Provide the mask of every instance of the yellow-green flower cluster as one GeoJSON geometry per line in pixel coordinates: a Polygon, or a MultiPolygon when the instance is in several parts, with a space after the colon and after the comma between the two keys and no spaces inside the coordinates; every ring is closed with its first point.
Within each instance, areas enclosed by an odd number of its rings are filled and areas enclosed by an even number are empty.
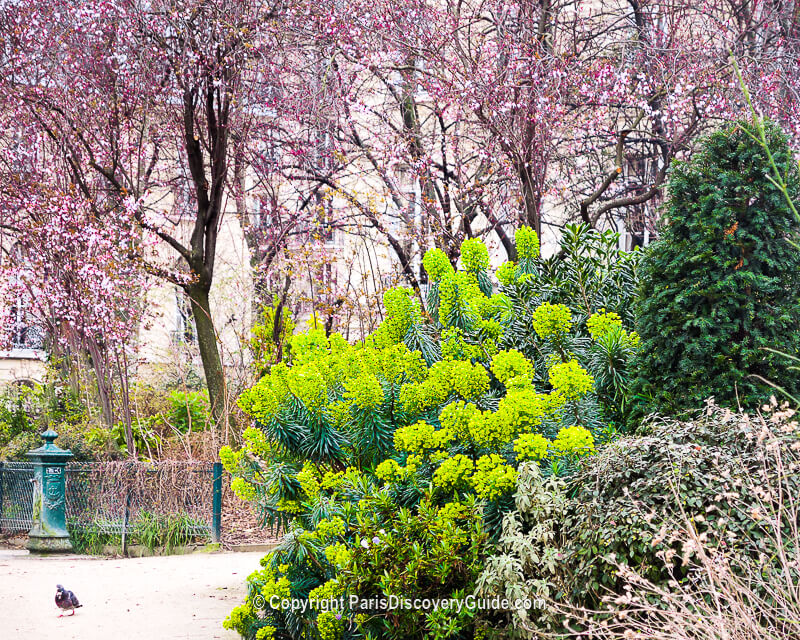
{"type": "Polygon", "coordinates": [[[255,427],[247,427],[244,431],[242,435],[248,451],[254,455],[263,458],[268,458],[272,452],[272,447],[264,431],[255,427]]]}
{"type": "Polygon", "coordinates": [[[451,433],[445,429],[438,430],[424,421],[420,421],[415,424],[399,428],[395,431],[394,438],[395,447],[399,450],[414,453],[421,453],[431,450],[440,448],[448,443],[453,437],[451,433]]]}
{"type": "Polygon", "coordinates": [[[295,362],[303,362],[315,359],[318,356],[327,352],[329,345],[330,344],[323,328],[310,328],[307,332],[298,333],[292,336],[290,340],[291,350],[295,362]]]}
{"type": "Polygon", "coordinates": [[[452,548],[458,548],[470,542],[472,537],[470,527],[464,522],[460,522],[471,517],[473,520],[477,520],[477,516],[468,510],[454,517],[455,512],[451,511],[436,510],[436,517],[431,521],[429,521],[430,534],[452,548]]]}
{"type": "Polygon", "coordinates": [[[410,351],[402,342],[380,350],[365,350],[367,354],[375,356],[377,366],[387,381],[394,382],[402,377],[407,381],[416,382],[424,379],[427,373],[427,368],[420,352],[416,351],[410,351]]]}
{"type": "Polygon", "coordinates": [[[463,440],[469,435],[469,426],[470,422],[476,414],[480,414],[480,410],[473,404],[462,401],[457,401],[447,405],[442,411],[439,418],[442,426],[444,428],[458,439],[463,440]]]}
{"type": "Polygon", "coordinates": [[[539,239],[535,231],[531,227],[524,226],[515,231],[515,239],[517,251],[520,260],[531,260],[539,257],[540,253],[540,246],[539,239]]]}
{"type": "Polygon", "coordinates": [[[423,265],[431,280],[438,283],[445,275],[451,274],[455,271],[446,255],[441,249],[436,248],[432,248],[427,250],[423,258],[423,265]]]}
{"type": "Polygon", "coordinates": [[[496,271],[496,277],[501,284],[505,286],[510,286],[516,279],[517,265],[511,261],[507,261],[500,266],[496,271]]]}
{"type": "Polygon", "coordinates": [[[398,287],[385,291],[383,298],[384,305],[386,312],[386,317],[381,326],[382,330],[391,342],[402,342],[410,325],[415,322],[419,322],[421,315],[419,303],[411,289],[398,287]]]}
{"type": "Polygon", "coordinates": [[[375,467],[375,474],[378,478],[387,482],[391,482],[396,480],[402,475],[402,468],[394,459],[386,459],[375,467]]]}
{"type": "Polygon", "coordinates": [[[615,328],[622,327],[622,322],[621,318],[616,312],[607,312],[604,308],[590,316],[586,323],[589,332],[592,338],[596,338],[607,333],[615,328]]]}
{"type": "Polygon", "coordinates": [[[408,384],[403,386],[400,393],[400,401],[406,411],[412,413],[418,413],[439,405],[446,401],[450,394],[451,385],[447,381],[443,381],[438,378],[431,377],[421,383],[413,384],[408,384]]]}
{"type": "Polygon", "coordinates": [[[243,500],[249,501],[256,499],[256,492],[254,486],[240,477],[235,477],[231,482],[231,488],[236,496],[243,500]]]}
{"type": "Polygon", "coordinates": [[[327,560],[331,563],[339,567],[343,567],[348,565],[352,556],[352,553],[349,547],[345,543],[339,542],[335,544],[327,546],[324,552],[327,560]]]}
{"type": "Polygon", "coordinates": [[[557,452],[563,455],[569,455],[582,456],[594,453],[595,449],[594,439],[590,431],[578,425],[562,428],[553,442],[553,449],[557,452]]]}
{"type": "Polygon", "coordinates": [[[446,360],[461,360],[468,361],[479,358],[482,354],[482,349],[480,345],[472,345],[467,343],[463,338],[463,332],[459,329],[455,327],[451,327],[444,330],[441,337],[441,350],[442,358],[446,360]]]}
{"type": "Polygon", "coordinates": [[[433,485],[449,490],[456,489],[465,486],[474,469],[474,464],[470,458],[461,454],[458,454],[443,461],[433,476],[433,485]]]}
{"type": "Polygon", "coordinates": [[[310,600],[322,601],[336,599],[340,597],[344,593],[344,589],[337,579],[331,579],[321,585],[310,591],[308,596],[310,600]]]}
{"type": "Polygon", "coordinates": [[[477,313],[473,308],[475,299],[484,297],[473,274],[469,272],[459,272],[451,274],[447,274],[442,278],[439,288],[439,317],[444,324],[456,307],[462,307],[465,312],[477,313]]]}
{"type": "Polygon", "coordinates": [[[285,513],[293,514],[297,515],[303,512],[303,507],[300,501],[294,500],[280,499],[277,505],[277,509],[285,513]]]}
{"type": "Polygon", "coordinates": [[[546,456],[548,451],[549,441],[540,434],[527,433],[520,436],[514,443],[514,451],[516,452],[518,460],[541,460],[546,456]]]}
{"type": "Polygon", "coordinates": [[[569,332],[572,326],[572,318],[570,309],[566,305],[560,304],[552,304],[545,302],[538,307],[534,312],[532,318],[533,327],[538,336],[543,339],[551,337],[559,337],[569,332]]]}
{"type": "Polygon", "coordinates": [[[332,472],[334,471],[329,471],[324,474],[321,483],[322,488],[328,491],[339,489],[344,481],[344,472],[340,471],[332,472]]]}
{"type": "MultiPolygon", "coordinates": [[[[291,395],[297,397],[309,411],[320,414],[325,413],[330,423],[337,429],[344,430],[352,419],[351,407],[369,410],[379,407],[384,399],[383,380],[394,383],[423,381],[427,376],[428,369],[419,351],[410,351],[402,342],[378,348],[373,340],[368,340],[362,345],[350,345],[338,334],[333,334],[324,342],[311,340],[308,344],[316,344],[315,348],[306,348],[306,358],[290,367],[283,363],[278,364],[254,386],[239,397],[239,406],[262,424],[268,424],[291,395]],[[334,399],[343,386],[345,390],[344,400],[334,399]]],[[[255,455],[264,459],[272,458],[267,439],[262,435],[262,442],[257,444],[255,438],[249,449],[255,455]]],[[[413,306],[418,303],[401,291],[398,306],[402,307],[403,299],[413,306]]],[[[389,318],[389,329],[394,320],[389,318]]]]}
{"type": "Polygon", "coordinates": [[[453,391],[462,398],[466,400],[476,399],[480,397],[488,390],[489,384],[489,379],[488,374],[483,366],[479,365],[473,365],[467,362],[461,362],[457,361],[452,363],[449,373],[453,391]]]}
{"type": "Polygon", "coordinates": [[[489,388],[489,378],[488,374],[483,366],[461,361],[441,361],[436,363],[430,368],[428,379],[421,383],[404,385],[400,395],[400,400],[405,410],[411,412],[418,412],[432,408],[445,402],[452,392],[467,400],[476,399],[483,395],[489,388]]]}
{"type": "Polygon", "coordinates": [[[634,331],[629,333],[622,327],[622,321],[619,315],[614,312],[607,312],[604,308],[591,316],[587,321],[587,328],[593,339],[597,339],[615,331],[619,331],[623,340],[627,342],[629,346],[635,349],[638,348],[640,341],[639,335],[634,331]]]}
{"type": "Polygon", "coordinates": [[[305,462],[300,472],[297,473],[296,478],[300,484],[301,490],[310,498],[316,497],[319,493],[321,488],[320,481],[320,474],[316,467],[311,462],[305,462]]]}
{"type": "Polygon", "coordinates": [[[446,521],[455,521],[463,518],[469,515],[468,508],[466,505],[460,502],[447,502],[439,510],[439,516],[446,521]]]}
{"type": "Polygon", "coordinates": [[[380,383],[374,375],[367,373],[346,380],[344,384],[345,390],[344,397],[352,401],[357,407],[363,410],[371,410],[380,407],[384,400],[384,393],[380,383]]]}
{"type": "Polygon", "coordinates": [[[335,538],[344,534],[346,528],[343,519],[337,516],[335,516],[329,519],[324,519],[319,522],[316,527],[315,532],[320,539],[325,540],[335,538]]]}
{"type": "MultiPolygon", "coordinates": [[[[473,404],[460,401],[448,404],[440,413],[440,422],[443,428],[455,438],[462,441],[469,440],[482,447],[496,448],[509,444],[518,433],[534,431],[546,418],[557,419],[565,403],[565,396],[557,391],[545,394],[536,392],[528,379],[527,387],[521,388],[510,388],[506,396],[501,399],[496,412],[481,411],[473,404]]],[[[516,376],[512,381],[524,379],[524,376],[516,376]]]]}
{"type": "Polygon", "coordinates": [[[261,594],[268,603],[274,595],[278,599],[290,598],[290,594],[291,582],[285,575],[277,578],[268,567],[263,573],[266,579],[260,590],[261,594]]]}
{"type": "Polygon", "coordinates": [[[236,467],[239,457],[227,444],[220,449],[219,456],[223,466],[229,473],[233,473],[236,467]]]}
{"type": "Polygon", "coordinates": [[[494,294],[488,297],[481,293],[470,299],[470,308],[482,318],[491,318],[509,312],[512,307],[510,299],[505,294],[499,293],[494,294]]]}
{"type": "Polygon", "coordinates": [[[533,375],[533,366],[531,362],[527,360],[523,354],[515,349],[511,349],[499,352],[493,356],[491,363],[491,369],[494,374],[501,383],[505,384],[514,378],[521,376],[529,378],[533,375]]]}
{"type": "Polygon", "coordinates": [[[268,625],[261,628],[257,631],[255,636],[256,640],[274,640],[275,633],[277,630],[275,626],[268,625]]]}
{"type": "MultiPolygon", "coordinates": [[[[499,420],[510,425],[512,438],[517,433],[535,430],[548,417],[555,418],[561,410],[565,401],[564,396],[556,392],[546,394],[538,393],[529,385],[524,388],[510,388],[507,394],[499,403],[497,412],[499,420]]],[[[504,441],[510,442],[510,438],[504,441]]]]}
{"type": "Polygon", "coordinates": [[[289,386],[291,391],[304,405],[311,412],[321,412],[328,400],[328,385],[322,370],[316,362],[292,367],[292,375],[289,379],[289,386]]]}
{"type": "Polygon", "coordinates": [[[494,341],[502,335],[503,331],[503,327],[497,320],[491,319],[483,319],[478,321],[477,326],[478,329],[483,331],[488,337],[483,344],[484,349],[488,354],[492,354],[498,350],[494,341]]]}
{"type": "Polygon", "coordinates": [[[488,250],[486,246],[480,239],[472,238],[463,241],[461,247],[461,259],[464,269],[474,272],[484,271],[489,266],[489,259],[488,250]]]}
{"type": "Polygon", "coordinates": [[[468,426],[470,438],[481,447],[494,448],[499,447],[511,441],[517,425],[506,419],[508,417],[502,412],[478,411],[471,418],[468,426]]]}
{"type": "Polygon", "coordinates": [[[493,454],[483,456],[476,461],[476,469],[472,477],[471,482],[476,493],[481,499],[492,500],[512,490],[516,482],[516,470],[511,466],[507,465],[499,455],[493,454]]]}
{"type": "Polygon", "coordinates": [[[594,380],[592,376],[574,359],[568,362],[556,364],[551,367],[549,371],[549,380],[554,389],[561,393],[567,399],[573,401],[582,397],[591,390],[594,380]]]}
{"type": "Polygon", "coordinates": [[[344,624],[341,619],[341,615],[332,610],[328,611],[320,611],[317,616],[317,629],[321,640],[338,640],[342,637],[344,629],[344,624]]]}
{"type": "Polygon", "coordinates": [[[526,389],[532,385],[532,378],[526,375],[521,375],[512,378],[506,381],[505,384],[508,392],[526,389]]]}
{"type": "Polygon", "coordinates": [[[422,454],[414,454],[407,457],[405,467],[400,467],[403,478],[409,477],[414,475],[425,460],[422,454]]]}
{"type": "Polygon", "coordinates": [[[325,414],[329,424],[334,428],[343,431],[351,420],[351,402],[342,400],[329,403],[326,408],[325,414]]]}
{"type": "Polygon", "coordinates": [[[262,378],[252,387],[240,395],[237,403],[242,410],[257,420],[263,423],[269,422],[278,410],[279,405],[285,394],[279,394],[274,383],[273,374],[262,378]]]}
{"type": "Polygon", "coordinates": [[[256,614],[254,609],[249,600],[243,604],[235,607],[223,623],[223,628],[230,630],[236,630],[244,634],[252,619],[256,614]]]}

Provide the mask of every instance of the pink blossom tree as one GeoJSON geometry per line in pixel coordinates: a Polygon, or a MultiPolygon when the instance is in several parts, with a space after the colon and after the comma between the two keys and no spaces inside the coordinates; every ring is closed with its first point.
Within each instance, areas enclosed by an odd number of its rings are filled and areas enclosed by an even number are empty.
{"type": "MultiPolygon", "coordinates": [[[[133,0],[78,2],[33,0],[1,7],[0,116],[9,134],[0,143],[10,161],[0,166],[0,198],[6,231],[26,242],[26,256],[43,272],[74,280],[92,272],[45,246],[45,229],[71,250],[86,252],[100,289],[108,283],[124,292],[143,285],[145,273],[180,286],[190,298],[213,413],[219,425],[226,421],[226,379],[208,297],[215,274],[218,232],[227,210],[242,218],[256,266],[270,272],[291,238],[310,246],[331,229],[388,246],[397,259],[401,276],[416,288],[421,281],[420,256],[431,240],[455,262],[464,237],[483,237],[500,244],[513,259],[512,229],[523,223],[540,230],[554,207],[594,225],[622,220],[630,227],[652,226],[671,160],[690,154],[698,134],[739,112],[743,106],[728,61],[729,50],[738,57],[758,107],[800,140],[798,0],[624,0],[544,0],[522,3],[505,0],[358,0],[317,4],[306,0],[133,0]],[[39,154],[39,172],[20,171],[19,138],[39,154]],[[98,275],[127,256],[132,266],[117,280],[98,275]],[[86,228],[86,247],[63,235],[78,224],[86,228]],[[170,260],[155,259],[150,238],[170,247],[170,260]],[[256,225],[250,214],[253,195],[264,205],[256,225]],[[331,197],[346,204],[333,210],[324,205],[331,197]],[[125,253],[110,244],[128,237],[125,253]]],[[[58,285],[49,296],[60,317],[87,300],[104,300],[109,307],[83,336],[119,330],[110,318],[127,316],[125,296],[58,285]]],[[[351,290],[326,292],[329,320],[351,290]]],[[[279,291],[284,298],[289,282],[282,276],[279,291]]],[[[104,335],[98,346],[115,341],[104,335]]]]}
{"type": "Polygon", "coordinates": [[[129,454],[135,455],[129,400],[129,368],[136,356],[136,335],[142,312],[142,298],[131,292],[145,293],[146,284],[134,257],[142,254],[143,238],[136,230],[130,203],[120,211],[116,225],[105,224],[94,215],[87,200],[79,195],[60,192],[48,194],[25,189],[20,200],[5,198],[6,214],[2,227],[16,240],[10,250],[15,259],[3,268],[2,279],[10,285],[5,294],[6,300],[25,301],[25,311],[32,315],[34,324],[25,326],[26,332],[38,327],[50,338],[48,347],[55,363],[67,358],[73,372],[85,363],[78,361],[83,354],[94,373],[95,386],[104,423],[109,427],[122,422],[129,454]]]}
{"type": "MultiPolygon", "coordinates": [[[[227,399],[225,377],[208,297],[214,277],[218,231],[225,212],[231,160],[248,142],[248,126],[262,101],[256,76],[268,74],[275,26],[283,7],[280,3],[222,0],[181,2],[126,0],[119,2],[33,2],[5,4],[0,18],[6,54],[0,88],[0,100],[5,113],[46,142],[48,174],[42,182],[31,184],[32,195],[55,186],[82,199],[99,225],[117,225],[124,202],[130,199],[138,205],[131,209],[135,226],[169,246],[180,267],[176,270],[145,255],[141,265],[147,272],[182,287],[190,300],[213,414],[219,426],[225,422],[227,399]]],[[[14,174],[7,175],[8,185],[14,186],[14,174]]]]}

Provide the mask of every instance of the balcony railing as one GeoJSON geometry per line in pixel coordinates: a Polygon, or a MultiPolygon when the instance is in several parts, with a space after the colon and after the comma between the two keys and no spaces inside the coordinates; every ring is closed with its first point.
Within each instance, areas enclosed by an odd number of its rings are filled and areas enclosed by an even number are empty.
{"type": "Polygon", "coordinates": [[[33,325],[19,325],[13,328],[11,336],[11,346],[13,350],[41,350],[44,346],[44,333],[40,328],[33,325]]]}

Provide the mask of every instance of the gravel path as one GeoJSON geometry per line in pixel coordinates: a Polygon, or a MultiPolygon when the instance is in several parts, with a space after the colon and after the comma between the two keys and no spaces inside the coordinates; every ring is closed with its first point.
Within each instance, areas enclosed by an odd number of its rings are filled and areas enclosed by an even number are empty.
{"type": "Polygon", "coordinates": [[[73,555],[46,557],[31,556],[26,551],[0,550],[0,639],[5,640],[36,640],[50,638],[61,640],[237,640],[239,636],[222,628],[221,624],[232,608],[244,600],[246,577],[259,567],[262,552],[198,554],[131,559],[112,559],[73,555]],[[75,592],[83,606],[71,617],[57,618],[60,612],[54,604],[55,586],[59,583],[75,592]]]}

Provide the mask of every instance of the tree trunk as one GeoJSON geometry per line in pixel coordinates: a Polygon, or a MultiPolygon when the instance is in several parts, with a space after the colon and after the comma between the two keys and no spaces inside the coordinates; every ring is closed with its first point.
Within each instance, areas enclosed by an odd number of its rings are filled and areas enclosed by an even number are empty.
{"type": "Polygon", "coordinates": [[[228,409],[225,376],[220,353],[218,338],[210,311],[209,296],[209,288],[199,284],[193,284],[186,287],[186,292],[190,299],[197,336],[199,350],[203,366],[212,414],[216,427],[222,431],[223,437],[228,437],[228,409]]]}
{"type": "Polygon", "coordinates": [[[530,166],[520,166],[518,169],[522,190],[523,200],[523,212],[524,218],[523,223],[529,225],[536,233],[541,240],[541,201],[542,197],[540,176],[533,174],[533,168],[530,166]]]}

